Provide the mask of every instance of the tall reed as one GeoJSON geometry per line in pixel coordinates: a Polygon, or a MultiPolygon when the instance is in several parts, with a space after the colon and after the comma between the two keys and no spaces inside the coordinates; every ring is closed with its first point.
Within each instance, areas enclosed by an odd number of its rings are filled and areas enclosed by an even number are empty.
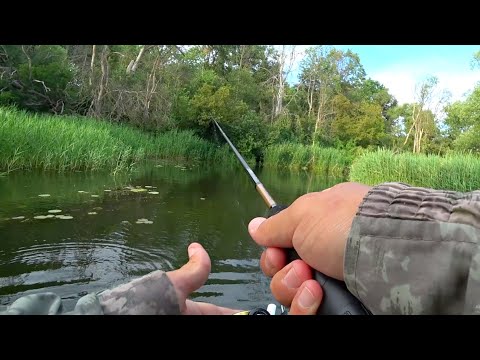
{"type": "Polygon", "coordinates": [[[168,159],[194,161],[208,161],[234,163],[234,159],[226,146],[219,147],[197,136],[192,131],[172,131],[155,136],[127,126],[78,116],[55,116],[32,114],[11,108],[0,108],[0,168],[4,173],[20,169],[52,169],[60,171],[91,170],[109,169],[114,172],[126,170],[138,162],[147,159],[168,159]]]}
{"type": "Polygon", "coordinates": [[[266,149],[264,162],[266,167],[279,168],[294,170],[308,170],[318,174],[327,174],[332,176],[341,177],[346,176],[350,165],[353,159],[353,154],[345,150],[331,148],[313,147],[300,144],[284,143],[270,146],[266,149]]]}
{"type": "Polygon", "coordinates": [[[429,155],[406,153],[395,154],[391,151],[382,149],[372,152],[368,152],[360,156],[353,162],[350,172],[350,180],[372,185],[384,182],[403,182],[412,185],[439,189],[459,191],[470,191],[480,189],[480,157],[470,154],[451,153],[445,156],[429,155]]]}

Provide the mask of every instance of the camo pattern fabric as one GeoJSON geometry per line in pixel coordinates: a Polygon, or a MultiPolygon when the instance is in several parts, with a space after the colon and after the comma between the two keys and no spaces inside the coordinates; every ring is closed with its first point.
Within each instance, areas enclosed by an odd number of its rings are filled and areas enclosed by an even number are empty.
{"type": "Polygon", "coordinates": [[[116,315],[180,315],[180,309],[175,289],[165,272],[158,270],[139,278],[110,290],[105,291],[99,294],[99,300],[105,314],[116,315]]]}
{"type": "Polygon", "coordinates": [[[411,186],[401,183],[384,183],[372,188],[363,201],[354,219],[347,243],[344,266],[345,282],[348,288],[374,315],[385,314],[403,315],[466,314],[480,314],[480,190],[466,193],[436,190],[411,186]]]}
{"type": "Polygon", "coordinates": [[[90,293],[80,298],[72,311],[64,312],[61,299],[58,295],[50,292],[26,295],[18,299],[9,306],[0,307],[0,315],[176,315],[180,314],[179,305],[175,289],[165,272],[158,270],[142,277],[121,285],[110,290],[106,290],[100,293],[90,293]]]}

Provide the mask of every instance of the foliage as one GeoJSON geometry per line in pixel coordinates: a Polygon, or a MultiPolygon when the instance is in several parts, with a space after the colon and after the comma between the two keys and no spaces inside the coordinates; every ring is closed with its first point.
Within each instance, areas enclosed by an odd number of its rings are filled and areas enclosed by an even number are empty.
{"type": "MultiPolygon", "coordinates": [[[[428,105],[439,79],[431,76],[421,84],[414,104],[399,104],[384,85],[368,76],[358,55],[349,50],[343,51],[331,46],[314,46],[307,49],[301,62],[297,81],[287,81],[289,65],[286,53],[272,46],[256,45],[4,45],[0,47],[0,106],[13,106],[31,113],[43,114],[72,115],[76,123],[84,121],[89,124],[95,119],[117,124],[122,128],[142,130],[141,137],[188,133],[201,139],[214,148],[225,145],[212,126],[212,119],[219,122],[237,147],[247,159],[259,161],[263,158],[278,159],[269,155],[276,146],[299,146],[292,164],[297,168],[315,169],[305,158],[317,163],[316,150],[318,146],[343,150],[353,154],[382,147],[390,149],[396,153],[408,151],[443,155],[452,150],[478,152],[480,140],[480,86],[474,89],[465,101],[458,101],[445,107],[446,118],[442,119],[428,105]]],[[[48,125],[34,143],[44,140],[43,148],[47,148],[54,133],[48,125]]],[[[48,124],[57,124],[59,133],[65,124],[65,117],[49,119],[48,124]]],[[[16,135],[8,133],[6,137],[9,148],[15,148],[16,135]]],[[[131,151],[138,148],[130,144],[122,150],[131,151]]],[[[478,66],[478,53],[473,56],[473,64],[478,66]]],[[[21,133],[20,128],[9,127],[9,131],[21,133]]],[[[78,133],[95,137],[95,132],[78,133]]],[[[46,150],[41,156],[52,157],[46,150]]],[[[142,156],[129,155],[132,160],[142,156]]],[[[29,164],[43,162],[31,160],[29,164]]]]}
{"type": "Polygon", "coordinates": [[[407,153],[396,154],[386,149],[379,150],[365,153],[354,160],[350,172],[350,180],[371,185],[375,185],[384,182],[403,182],[413,186],[430,187],[429,188],[462,191],[471,191],[480,189],[480,157],[466,153],[450,153],[444,156],[407,153]]]}

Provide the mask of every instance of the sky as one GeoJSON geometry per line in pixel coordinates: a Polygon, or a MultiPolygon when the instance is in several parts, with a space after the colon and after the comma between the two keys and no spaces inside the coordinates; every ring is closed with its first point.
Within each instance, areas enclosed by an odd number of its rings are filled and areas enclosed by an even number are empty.
{"type": "MultiPolygon", "coordinates": [[[[450,101],[463,100],[465,93],[472,90],[476,83],[480,81],[480,69],[471,69],[471,63],[475,52],[480,51],[480,45],[330,45],[345,51],[349,49],[358,54],[368,77],[378,81],[385,86],[400,104],[414,101],[416,83],[431,75],[437,76],[438,80],[437,91],[446,90],[450,91],[451,95],[450,101]]],[[[312,46],[296,46],[297,55],[292,68],[292,73],[288,78],[288,82],[295,82],[298,75],[298,65],[306,48],[312,46]]]]}

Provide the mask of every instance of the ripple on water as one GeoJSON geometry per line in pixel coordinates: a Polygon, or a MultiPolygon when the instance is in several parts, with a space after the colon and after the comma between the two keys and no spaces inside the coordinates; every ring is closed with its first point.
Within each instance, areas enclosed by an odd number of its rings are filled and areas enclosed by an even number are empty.
{"type": "Polygon", "coordinates": [[[15,251],[9,253],[7,259],[3,253],[1,265],[10,276],[0,277],[0,304],[9,303],[12,299],[12,295],[17,298],[29,291],[40,288],[42,292],[50,291],[67,296],[75,296],[65,290],[81,288],[88,292],[111,287],[128,281],[133,278],[137,277],[158,269],[172,269],[171,260],[172,254],[167,254],[155,248],[134,248],[119,242],[118,238],[121,238],[122,230],[113,234],[117,239],[104,239],[76,242],[68,241],[56,244],[41,243],[19,248],[15,251]]]}

